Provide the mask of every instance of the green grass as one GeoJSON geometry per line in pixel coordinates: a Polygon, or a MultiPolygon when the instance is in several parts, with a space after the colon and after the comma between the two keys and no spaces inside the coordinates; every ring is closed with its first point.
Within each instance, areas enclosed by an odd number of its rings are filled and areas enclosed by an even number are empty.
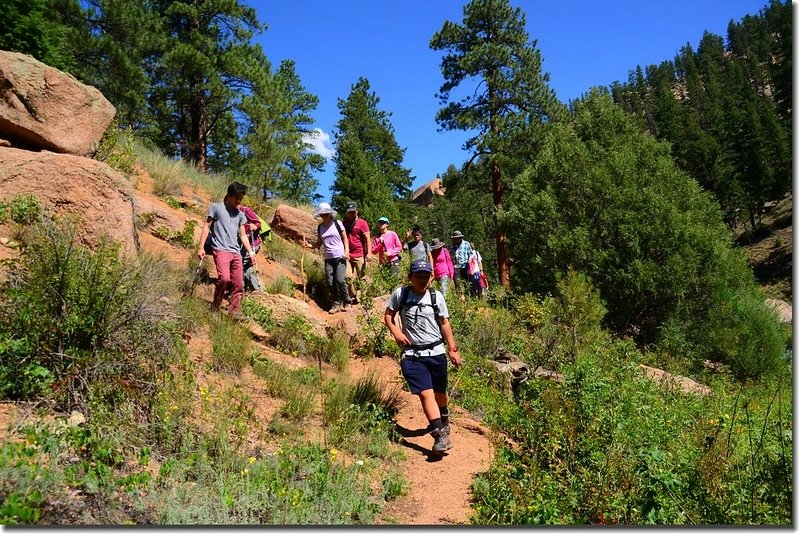
{"type": "Polygon", "coordinates": [[[248,331],[225,315],[217,314],[211,316],[212,366],[215,371],[238,373],[251,361],[251,345],[248,331]]]}

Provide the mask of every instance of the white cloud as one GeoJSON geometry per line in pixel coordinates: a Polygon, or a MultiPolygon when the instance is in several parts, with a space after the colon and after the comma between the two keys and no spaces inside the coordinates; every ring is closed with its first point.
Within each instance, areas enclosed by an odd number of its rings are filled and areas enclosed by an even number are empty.
{"type": "Polygon", "coordinates": [[[334,157],[335,153],[331,143],[331,139],[329,134],[318,128],[316,128],[311,132],[303,136],[303,142],[311,146],[307,149],[312,153],[318,154],[322,156],[327,160],[330,160],[334,157]]]}

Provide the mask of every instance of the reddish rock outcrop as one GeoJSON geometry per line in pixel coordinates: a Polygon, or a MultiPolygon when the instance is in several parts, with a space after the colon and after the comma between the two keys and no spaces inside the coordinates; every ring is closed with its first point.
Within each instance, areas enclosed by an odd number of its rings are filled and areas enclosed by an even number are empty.
{"type": "Polygon", "coordinates": [[[28,55],[0,50],[0,137],[9,140],[13,146],[36,150],[41,149],[81,156],[89,156],[95,153],[102,137],[116,113],[114,106],[96,89],[81,83],[72,76],[50,67],[28,55]]]}
{"type": "Polygon", "coordinates": [[[0,199],[7,200],[16,195],[34,194],[46,209],[58,216],[70,215],[77,218],[77,236],[79,241],[91,247],[97,246],[105,235],[121,244],[124,251],[135,254],[137,243],[134,227],[134,212],[130,196],[124,193],[128,188],[123,176],[104,163],[86,158],[49,152],[33,152],[11,148],[0,148],[0,199]]]}
{"type": "Polygon", "coordinates": [[[285,239],[298,243],[304,238],[312,244],[316,240],[318,223],[312,215],[300,209],[282,204],[276,208],[270,226],[274,232],[285,239]]]}
{"type": "Polygon", "coordinates": [[[427,206],[433,203],[434,196],[443,196],[445,193],[445,189],[441,179],[437,178],[415,190],[412,196],[412,202],[413,202],[419,205],[427,206]]]}

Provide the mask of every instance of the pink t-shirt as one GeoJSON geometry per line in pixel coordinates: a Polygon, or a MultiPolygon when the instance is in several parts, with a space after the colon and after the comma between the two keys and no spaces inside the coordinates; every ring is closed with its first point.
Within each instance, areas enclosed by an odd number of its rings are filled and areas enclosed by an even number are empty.
{"type": "Polygon", "coordinates": [[[454,275],[454,268],[449,251],[443,247],[436,250],[430,251],[433,259],[434,278],[439,278],[446,275],[452,279],[454,275]]]}
{"type": "Polygon", "coordinates": [[[367,223],[364,219],[357,217],[357,218],[351,227],[351,222],[345,219],[343,223],[347,232],[349,246],[349,250],[351,258],[359,258],[364,256],[364,245],[362,241],[370,229],[367,223]]]}
{"type": "Polygon", "coordinates": [[[378,254],[380,263],[385,263],[394,259],[397,258],[402,251],[402,245],[399,238],[395,232],[391,230],[387,230],[387,232],[376,237],[373,241],[372,254],[378,254]]]}

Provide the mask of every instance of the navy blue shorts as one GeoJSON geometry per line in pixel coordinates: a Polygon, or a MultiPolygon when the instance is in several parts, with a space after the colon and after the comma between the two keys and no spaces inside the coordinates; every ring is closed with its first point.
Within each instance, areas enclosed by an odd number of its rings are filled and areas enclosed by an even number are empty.
{"type": "Polygon", "coordinates": [[[432,389],[436,392],[442,393],[446,393],[447,389],[447,362],[445,353],[440,355],[424,357],[412,356],[404,356],[401,361],[401,369],[404,376],[409,385],[411,393],[416,395],[425,390],[432,389]]]}

